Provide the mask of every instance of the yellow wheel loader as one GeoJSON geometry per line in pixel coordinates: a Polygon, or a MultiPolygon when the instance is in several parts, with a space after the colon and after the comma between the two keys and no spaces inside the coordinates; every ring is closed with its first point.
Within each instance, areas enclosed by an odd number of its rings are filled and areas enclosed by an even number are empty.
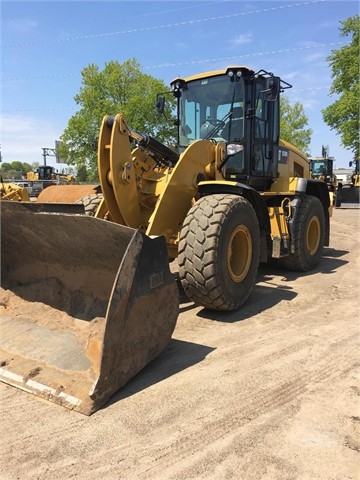
{"type": "Polygon", "coordinates": [[[342,185],[340,192],[340,196],[342,203],[360,203],[360,159],[356,159],[353,161],[349,162],[349,166],[354,168],[353,172],[351,176],[351,183],[342,185]]]}
{"type": "Polygon", "coordinates": [[[1,201],[5,200],[18,201],[30,201],[29,191],[24,187],[17,185],[16,183],[4,182],[1,176],[0,183],[0,195],[1,201]]]}
{"type": "MultiPolygon", "coordinates": [[[[310,178],[309,163],[305,155],[289,144],[279,139],[279,95],[282,90],[292,86],[265,70],[256,72],[242,65],[173,80],[169,93],[176,98],[177,140],[175,146],[167,146],[151,136],[131,129],[122,113],[104,117],[98,143],[98,167],[103,198],[94,218],[82,215],[59,215],[32,212],[19,202],[2,209],[2,220],[8,227],[3,230],[3,315],[1,338],[1,380],[85,413],[90,414],[106,402],[112,394],[165,347],[175,326],[178,309],[178,291],[168,263],[177,258],[180,282],[190,300],[209,309],[228,311],[238,309],[247,300],[255,284],[259,262],[275,261],[285,268],[304,272],[317,266],[324,246],[329,244],[330,220],[330,202],[326,183],[310,178]]],[[[167,106],[165,95],[159,95],[157,101],[159,116],[167,106]]]]}
{"type": "Polygon", "coordinates": [[[45,164],[39,167],[38,167],[36,171],[31,171],[26,174],[26,178],[32,185],[32,195],[37,197],[43,191],[50,186],[57,185],[77,185],[78,183],[73,175],[69,174],[63,174],[57,173],[54,167],[45,164]]]}
{"type": "Polygon", "coordinates": [[[26,176],[27,180],[32,181],[41,181],[45,182],[44,187],[49,185],[60,184],[76,184],[78,183],[73,175],[69,174],[63,174],[57,173],[54,167],[47,165],[43,165],[38,167],[36,171],[32,171],[28,172],[26,176]]]}
{"type": "Polygon", "coordinates": [[[310,172],[312,178],[326,182],[329,191],[330,199],[330,204],[336,207],[341,207],[341,200],[340,196],[339,191],[342,187],[333,171],[334,162],[334,158],[328,156],[328,148],[323,146],[322,149],[322,157],[317,157],[309,158],[310,166],[310,172]]]}
{"type": "MultiPolygon", "coordinates": [[[[100,180],[104,198],[98,213],[101,217],[105,212],[112,221],[142,231],[148,236],[163,236],[166,240],[169,259],[178,258],[180,282],[188,297],[197,304],[214,310],[235,310],[247,300],[255,282],[259,263],[274,260],[280,265],[292,270],[307,271],[318,265],[324,245],[329,245],[331,205],[326,183],[311,178],[308,158],[293,146],[279,139],[279,93],[292,86],[265,70],[257,72],[242,66],[196,75],[188,78],[176,78],[171,84],[171,93],[177,100],[177,141],[174,147],[167,147],[152,137],[135,131],[127,123],[123,114],[104,117],[99,137],[98,152],[100,180]]],[[[163,112],[166,100],[164,96],[158,96],[159,115],[163,112]]]]}

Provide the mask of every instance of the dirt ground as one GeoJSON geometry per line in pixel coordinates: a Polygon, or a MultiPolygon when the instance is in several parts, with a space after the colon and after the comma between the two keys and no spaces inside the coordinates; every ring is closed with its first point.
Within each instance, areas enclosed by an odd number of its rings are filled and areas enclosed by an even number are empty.
{"type": "Polygon", "coordinates": [[[334,211],[330,247],[326,247],[320,266],[314,271],[302,275],[274,269],[269,266],[261,267],[257,284],[249,300],[241,310],[226,314],[206,311],[181,298],[180,314],[173,338],[165,352],[118,392],[107,406],[90,417],[68,410],[1,383],[1,434],[0,479],[5,480],[26,479],[49,480],[64,479],[141,480],[229,479],[252,480],[356,480],[360,473],[360,336],[359,321],[360,209],[341,208],[334,211]]]}

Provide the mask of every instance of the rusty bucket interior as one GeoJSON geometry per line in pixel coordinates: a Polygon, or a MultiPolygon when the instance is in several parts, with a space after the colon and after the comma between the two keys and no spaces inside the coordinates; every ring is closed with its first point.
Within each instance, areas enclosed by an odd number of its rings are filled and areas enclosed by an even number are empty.
{"type": "Polygon", "coordinates": [[[90,415],[106,403],[110,397],[164,349],[170,340],[177,321],[179,305],[179,296],[176,282],[169,269],[165,238],[149,238],[139,231],[110,222],[82,215],[35,213],[22,202],[1,202],[1,209],[0,370],[0,380],[68,408],[90,415]]]}

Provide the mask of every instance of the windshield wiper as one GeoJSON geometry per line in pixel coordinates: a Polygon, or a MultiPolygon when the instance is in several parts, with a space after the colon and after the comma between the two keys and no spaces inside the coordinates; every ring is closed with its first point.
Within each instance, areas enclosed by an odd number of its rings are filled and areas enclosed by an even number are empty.
{"type": "Polygon", "coordinates": [[[204,140],[206,140],[212,138],[219,130],[225,126],[225,123],[228,118],[232,116],[232,111],[231,111],[225,115],[219,122],[204,138],[204,140]]]}

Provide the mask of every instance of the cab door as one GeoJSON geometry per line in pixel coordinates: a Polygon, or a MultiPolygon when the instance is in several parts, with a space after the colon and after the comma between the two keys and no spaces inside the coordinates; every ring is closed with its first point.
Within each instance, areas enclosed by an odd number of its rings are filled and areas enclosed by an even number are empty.
{"type": "Polygon", "coordinates": [[[253,93],[252,97],[253,101],[250,138],[250,172],[249,185],[259,191],[265,191],[269,189],[273,178],[277,176],[277,167],[278,147],[280,122],[279,111],[279,91],[280,79],[277,77],[259,77],[255,79],[253,87],[253,93]]]}

